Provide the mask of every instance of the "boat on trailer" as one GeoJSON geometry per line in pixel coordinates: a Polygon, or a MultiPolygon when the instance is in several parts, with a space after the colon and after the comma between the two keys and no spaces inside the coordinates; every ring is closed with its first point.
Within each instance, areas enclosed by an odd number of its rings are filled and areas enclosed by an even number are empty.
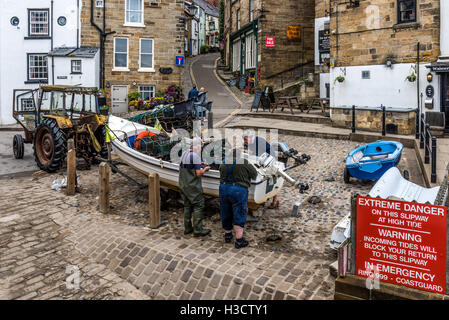
{"type": "MultiPolygon", "coordinates": [[[[111,115],[108,121],[108,126],[111,133],[111,142],[114,151],[121,160],[138,171],[144,174],[156,173],[159,175],[161,184],[171,189],[178,190],[179,167],[179,163],[175,163],[163,158],[149,155],[142,152],[136,149],[134,143],[138,135],[144,131],[150,132],[156,135],[165,134],[158,129],[111,115]]],[[[273,157],[267,154],[258,157],[244,153],[241,155],[248,160],[255,167],[258,172],[257,178],[251,181],[251,187],[249,188],[248,207],[254,209],[272,198],[280,192],[284,185],[284,180],[297,187],[302,185],[289,176],[285,172],[286,168],[284,162],[278,161],[273,157]]],[[[203,175],[202,179],[203,191],[206,196],[219,197],[220,172],[217,170],[212,169],[203,175]]]]}

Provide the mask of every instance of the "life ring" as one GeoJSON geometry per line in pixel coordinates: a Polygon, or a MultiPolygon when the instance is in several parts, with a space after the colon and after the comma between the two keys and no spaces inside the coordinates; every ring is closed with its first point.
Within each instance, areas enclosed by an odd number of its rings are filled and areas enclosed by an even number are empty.
{"type": "Polygon", "coordinates": [[[136,138],[134,142],[134,149],[140,149],[141,144],[141,140],[146,137],[151,137],[156,135],[156,134],[150,131],[144,130],[146,131],[142,131],[136,138]]]}

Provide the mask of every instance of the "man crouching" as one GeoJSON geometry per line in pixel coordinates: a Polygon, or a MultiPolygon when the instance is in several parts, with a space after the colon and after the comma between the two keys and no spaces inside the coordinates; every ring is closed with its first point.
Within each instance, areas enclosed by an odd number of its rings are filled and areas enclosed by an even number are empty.
{"type": "Polygon", "coordinates": [[[243,232],[246,221],[247,213],[248,189],[251,184],[251,179],[257,179],[257,172],[253,165],[249,163],[247,159],[241,158],[241,150],[234,149],[230,151],[226,158],[224,163],[220,165],[220,185],[219,189],[220,207],[220,212],[223,228],[225,232],[224,238],[226,243],[230,243],[233,237],[232,230],[234,229],[236,238],[235,247],[237,249],[248,246],[248,242],[243,236],[243,232]]]}

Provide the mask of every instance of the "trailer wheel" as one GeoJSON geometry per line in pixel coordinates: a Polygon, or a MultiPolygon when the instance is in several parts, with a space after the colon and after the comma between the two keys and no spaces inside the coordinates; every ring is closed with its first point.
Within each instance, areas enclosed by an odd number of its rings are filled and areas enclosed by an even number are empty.
{"type": "Polygon", "coordinates": [[[33,144],[35,160],[40,169],[49,172],[55,172],[61,167],[66,157],[67,147],[67,138],[65,133],[58,126],[55,120],[46,118],[44,118],[40,124],[36,127],[35,131],[33,144]]]}
{"type": "Polygon", "coordinates": [[[20,134],[16,134],[13,139],[13,152],[16,159],[23,159],[24,153],[24,142],[23,138],[20,134]]]}
{"type": "Polygon", "coordinates": [[[348,169],[346,167],[344,170],[344,181],[345,183],[349,183],[350,182],[350,178],[351,176],[348,169]]]}

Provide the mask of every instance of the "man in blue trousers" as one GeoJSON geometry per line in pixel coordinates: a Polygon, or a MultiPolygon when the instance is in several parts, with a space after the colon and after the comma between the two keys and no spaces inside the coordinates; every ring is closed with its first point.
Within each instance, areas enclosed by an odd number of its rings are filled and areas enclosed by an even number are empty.
{"type": "Polygon", "coordinates": [[[257,179],[257,171],[253,165],[249,163],[246,159],[240,158],[241,151],[233,149],[226,158],[225,163],[221,164],[219,169],[220,173],[220,185],[219,189],[220,207],[220,213],[222,222],[222,226],[225,232],[224,238],[226,243],[231,243],[233,236],[232,231],[234,230],[236,238],[235,245],[237,249],[248,246],[248,241],[243,237],[243,233],[247,215],[248,190],[251,184],[251,179],[257,179]]]}

